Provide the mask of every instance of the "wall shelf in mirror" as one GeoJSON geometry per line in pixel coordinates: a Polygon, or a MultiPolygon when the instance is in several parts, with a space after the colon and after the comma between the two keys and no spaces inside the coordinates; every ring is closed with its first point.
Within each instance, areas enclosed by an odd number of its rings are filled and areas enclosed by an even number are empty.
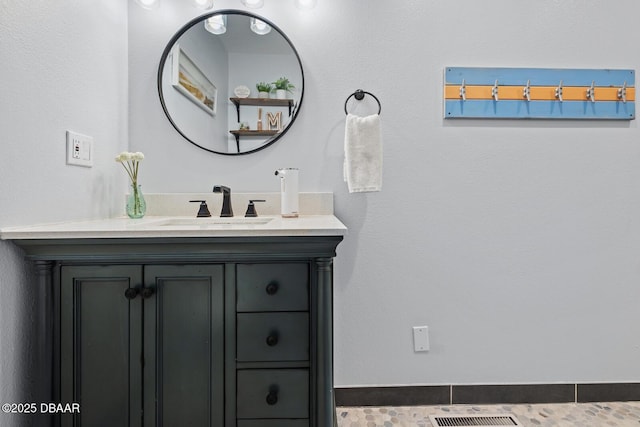
{"type": "Polygon", "coordinates": [[[287,106],[289,116],[291,116],[293,105],[294,107],[294,99],[283,99],[261,98],[243,98],[231,97],[230,100],[236,106],[238,122],[240,122],[240,105],[253,106],[277,106],[275,107],[287,106]]]}
{"type": "Polygon", "coordinates": [[[240,136],[249,137],[273,136],[281,132],[278,130],[231,130],[229,131],[235,138],[238,152],[240,152],[240,136]]]}

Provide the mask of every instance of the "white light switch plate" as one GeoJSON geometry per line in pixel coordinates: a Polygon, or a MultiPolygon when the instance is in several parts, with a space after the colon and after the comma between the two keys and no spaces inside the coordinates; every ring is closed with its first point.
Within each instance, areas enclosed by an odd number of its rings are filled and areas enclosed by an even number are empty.
{"type": "Polygon", "coordinates": [[[74,165],[86,167],[93,167],[93,138],[89,136],[84,135],[71,131],[67,131],[66,134],[66,163],[70,165],[74,165]]]}
{"type": "Polygon", "coordinates": [[[413,326],[414,350],[416,352],[424,352],[429,351],[429,343],[428,326],[413,326]]]}

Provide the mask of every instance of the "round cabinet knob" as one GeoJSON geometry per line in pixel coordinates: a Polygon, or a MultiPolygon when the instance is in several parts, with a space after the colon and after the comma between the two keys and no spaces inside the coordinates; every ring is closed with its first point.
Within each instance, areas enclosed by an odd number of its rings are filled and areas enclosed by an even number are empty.
{"type": "Polygon", "coordinates": [[[142,297],[144,298],[148,298],[152,296],[154,294],[155,290],[152,288],[144,288],[142,291],[142,297]]]}
{"type": "Polygon", "coordinates": [[[127,299],[130,300],[134,299],[139,294],[139,290],[136,288],[127,288],[124,294],[127,299]]]}
{"type": "Polygon", "coordinates": [[[270,282],[266,287],[266,293],[269,295],[273,295],[277,293],[278,289],[278,283],[276,282],[270,282]]]}
{"type": "Polygon", "coordinates": [[[272,388],[266,397],[266,403],[271,406],[276,405],[278,401],[278,391],[277,389],[273,389],[272,388]]]}
{"type": "Polygon", "coordinates": [[[277,331],[275,332],[271,332],[269,336],[267,337],[266,342],[268,346],[272,347],[277,345],[279,340],[279,335],[277,331]]]}

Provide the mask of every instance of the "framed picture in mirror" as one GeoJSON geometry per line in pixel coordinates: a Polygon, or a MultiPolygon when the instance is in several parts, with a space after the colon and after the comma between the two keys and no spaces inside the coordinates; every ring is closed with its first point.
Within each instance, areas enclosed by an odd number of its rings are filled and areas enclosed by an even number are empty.
{"type": "Polygon", "coordinates": [[[217,105],[217,88],[204,74],[200,69],[176,43],[172,52],[172,83],[173,87],[210,115],[215,116],[217,105]]]}

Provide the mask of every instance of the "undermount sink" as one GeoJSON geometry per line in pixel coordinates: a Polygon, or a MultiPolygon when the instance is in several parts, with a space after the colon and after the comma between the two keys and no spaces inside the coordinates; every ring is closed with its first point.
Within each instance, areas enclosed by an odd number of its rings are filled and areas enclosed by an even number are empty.
{"type": "Polygon", "coordinates": [[[241,217],[217,218],[174,218],[153,224],[160,226],[217,226],[240,225],[263,225],[269,223],[273,218],[264,217],[252,218],[241,217]]]}

